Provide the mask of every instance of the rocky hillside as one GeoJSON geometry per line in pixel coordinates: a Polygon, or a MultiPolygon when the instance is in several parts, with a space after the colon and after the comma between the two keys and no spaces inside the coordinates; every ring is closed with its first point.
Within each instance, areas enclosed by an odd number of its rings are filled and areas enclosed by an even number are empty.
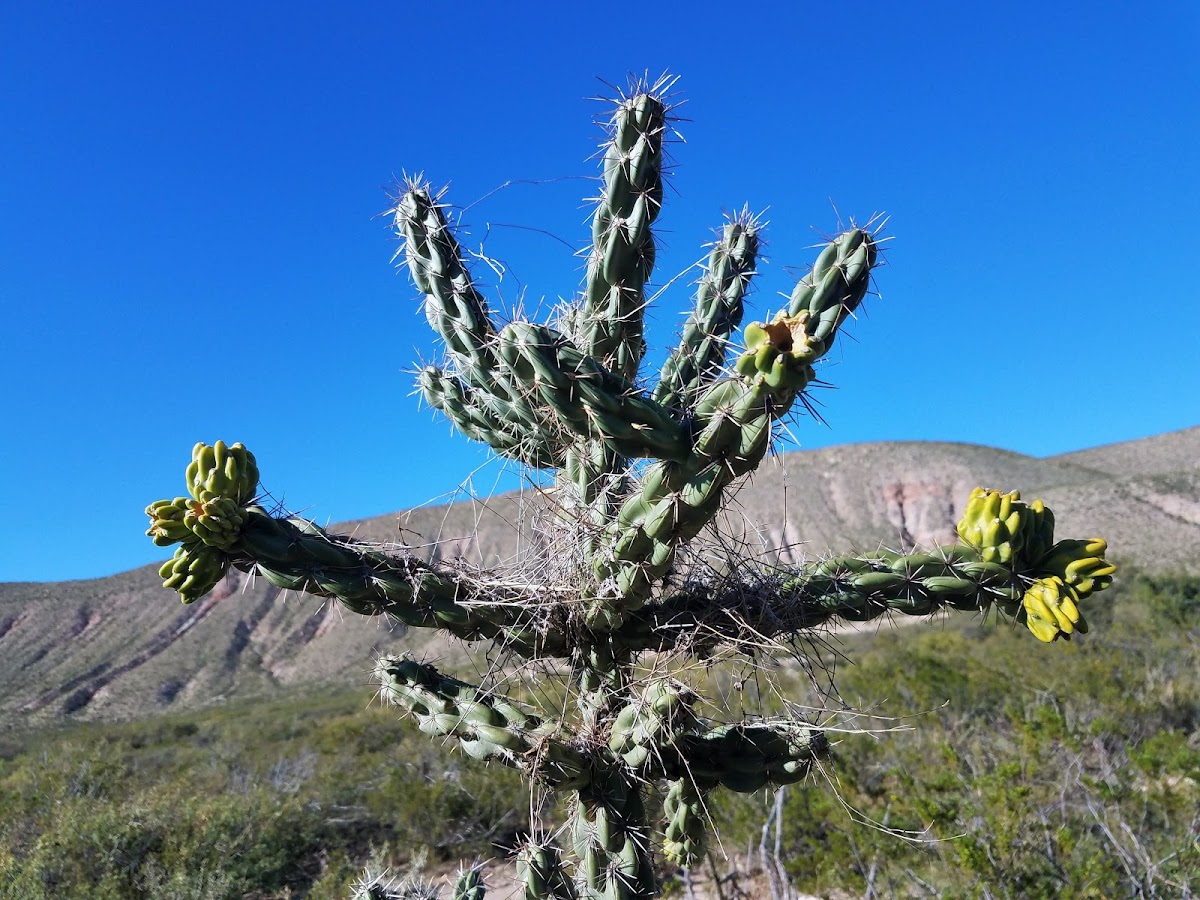
{"type": "MultiPolygon", "coordinates": [[[[134,717],[171,707],[201,705],[314,681],[362,682],[366,697],[374,651],[406,645],[443,658],[464,650],[377,620],[365,620],[311,597],[284,593],[235,571],[209,596],[187,608],[160,586],[154,565],[102,579],[51,584],[0,584],[0,722],[9,727],[64,716],[93,719],[134,717]]],[[[1062,534],[1106,537],[1116,560],[1151,570],[1200,568],[1200,427],[1043,460],[980,446],[932,443],[888,443],[845,446],[784,454],[765,465],[738,494],[731,517],[721,527],[721,547],[785,562],[817,556],[826,551],[936,544],[952,540],[954,524],[972,486],[1019,488],[1027,498],[1041,497],[1055,510],[1062,534]]],[[[480,503],[433,507],[336,526],[333,530],[420,548],[424,554],[494,564],[539,541],[535,512],[553,499],[533,490],[480,503]]]]}

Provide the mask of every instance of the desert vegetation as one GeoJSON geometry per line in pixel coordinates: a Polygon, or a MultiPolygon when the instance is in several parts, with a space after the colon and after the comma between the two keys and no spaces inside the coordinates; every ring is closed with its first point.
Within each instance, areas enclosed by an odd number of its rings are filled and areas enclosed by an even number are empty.
{"type": "MultiPolygon", "coordinates": [[[[1200,880],[1200,578],[1132,577],[1114,587],[1086,639],[1044,653],[1004,623],[958,620],[821,638],[813,652],[833,669],[845,704],[875,716],[859,726],[876,734],[836,736],[823,771],[801,784],[749,794],[717,792],[708,810],[719,838],[690,874],[697,884],[719,873],[727,899],[742,889],[767,892],[764,862],[802,891],[825,896],[924,897],[1184,897],[1200,880]],[[783,816],[771,817],[779,796],[783,816]]],[[[554,828],[570,814],[565,805],[531,808],[529,788],[511,767],[479,764],[421,733],[393,709],[368,703],[366,689],[300,693],[122,724],[62,726],[0,737],[0,895],[24,898],[332,898],[345,896],[366,864],[403,870],[423,860],[427,874],[453,873],[457,860],[498,860],[484,872],[504,873],[533,826],[554,828]]],[[[804,703],[814,694],[807,675],[787,667],[760,672],[740,686],[767,710],[780,709],[780,695],[804,703]]],[[[656,857],[665,892],[686,896],[684,872],[656,857]]],[[[697,686],[717,696],[733,688],[729,676],[714,675],[697,686]]]]}

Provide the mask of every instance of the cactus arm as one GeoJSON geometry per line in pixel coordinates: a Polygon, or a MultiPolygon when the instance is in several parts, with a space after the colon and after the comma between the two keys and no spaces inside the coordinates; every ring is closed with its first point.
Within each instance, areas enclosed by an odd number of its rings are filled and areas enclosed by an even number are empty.
{"type": "Polygon", "coordinates": [[[829,748],[823,733],[808,723],[782,720],[711,726],[707,725],[693,712],[697,696],[683,684],[669,679],[651,682],[640,695],[625,705],[613,719],[608,749],[642,778],[673,780],[688,777],[705,790],[722,783],[736,791],[751,792],[769,784],[788,784],[801,779],[811,761],[829,748]],[[749,786],[752,776],[759,779],[757,786],[749,786]]]}
{"type": "Polygon", "coordinates": [[[551,842],[531,842],[522,848],[517,859],[517,871],[524,888],[523,900],[577,900],[578,895],[574,885],[563,866],[560,850],[551,842]]]}
{"type": "Polygon", "coordinates": [[[545,434],[545,429],[530,425],[514,412],[514,405],[495,396],[473,390],[457,378],[434,366],[428,366],[420,372],[419,383],[426,400],[435,408],[444,413],[467,438],[487,444],[498,454],[534,468],[557,468],[563,465],[562,451],[556,446],[552,436],[545,434]],[[499,406],[509,415],[504,416],[496,411],[499,406]]]}
{"type": "Polygon", "coordinates": [[[758,247],[758,223],[747,211],[730,219],[725,225],[712,251],[698,285],[694,306],[684,326],[680,342],[663,365],[653,399],[667,408],[688,409],[693,405],[703,385],[712,380],[721,369],[726,357],[728,337],[740,325],[744,310],[744,298],[755,270],[758,247]]]}
{"type": "Polygon", "coordinates": [[[703,859],[708,845],[706,805],[709,791],[700,788],[694,779],[686,776],[669,782],[662,806],[665,819],[663,849],[665,857],[674,865],[690,869],[703,859]]]}
{"type": "Polygon", "coordinates": [[[526,776],[558,789],[583,789],[590,783],[592,762],[589,756],[555,734],[561,726],[525,712],[516,703],[438,672],[434,667],[401,657],[382,657],[374,669],[384,697],[389,703],[406,708],[415,718],[421,731],[429,735],[458,739],[460,748],[468,755],[479,760],[494,760],[522,771],[526,776]]]}
{"type": "Polygon", "coordinates": [[[486,385],[496,362],[494,344],[496,332],[485,301],[476,289],[465,266],[460,248],[452,233],[440,206],[425,184],[411,183],[401,196],[395,208],[395,229],[403,240],[403,250],[413,281],[425,296],[425,313],[430,324],[441,337],[464,378],[477,389],[486,385]]]}
{"type": "Polygon", "coordinates": [[[779,720],[717,726],[699,734],[684,736],[680,741],[677,757],[667,756],[667,777],[671,779],[689,778],[702,787],[720,785],[736,792],[750,793],[768,786],[778,786],[796,783],[806,777],[815,760],[828,753],[829,743],[823,732],[808,723],[779,720]]]}
{"type": "Polygon", "coordinates": [[[555,613],[566,616],[560,605],[546,610],[544,590],[508,591],[506,602],[500,602],[494,586],[484,586],[457,570],[440,570],[409,555],[395,556],[383,552],[375,546],[331,534],[303,518],[275,519],[259,506],[251,505],[242,509],[244,520],[233,543],[222,552],[195,540],[183,543],[160,571],[166,588],[176,590],[185,602],[192,602],[212,590],[231,565],[243,571],[260,574],[276,587],[337,599],[350,611],[369,616],[386,614],[412,627],[440,627],[466,640],[494,639],[525,656],[561,650],[563,635],[551,626],[555,613]],[[474,602],[485,593],[489,603],[474,602]]]}
{"type": "MultiPolygon", "coordinates": [[[[1039,640],[1050,641],[1088,630],[1080,606],[1092,594],[1107,587],[1116,568],[1105,559],[1106,545],[1102,540],[1054,540],[1052,515],[1042,518],[1040,531],[1003,564],[995,558],[1011,552],[1011,544],[1003,539],[984,546],[964,542],[927,552],[837,557],[797,567],[772,571],[759,578],[726,579],[717,584],[699,584],[642,607],[614,636],[615,641],[636,650],[684,649],[703,656],[720,644],[744,648],[747,653],[757,652],[764,640],[784,640],[833,620],[868,621],[890,613],[923,616],[944,609],[986,614],[992,608],[1026,626],[1039,640]],[[681,641],[680,634],[689,635],[687,646],[681,641]]],[[[970,505],[964,523],[972,515],[970,505]]]]}
{"type": "Polygon", "coordinates": [[[456,881],[452,893],[452,900],[486,900],[486,886],[483,881],[480,867],[475,866],[470,868],[463,868],[456,881]]]}
{"type": "Polygon", "coordinates": [[[582,308],[576,318],[576,337],[582,350],[628,380],[635,380],[644,350],[643,327],[646,285],[654,264],[655,250],[651,227],[663,202],[662,147],[668,109],[662,97],[652,91],[639,91],[619,103],[612,120],[612,133],[603,153],[603,190],[593,218],[593,236],[582,308]]]}
{"type": "Polygon", "coordinates": [[[877,247],[870,235],[861,229],[850,229],[827,244],[809,273],[798,282],[790,297],[787,311],[789,316],[796,316],[806,309],[815,321],[808,331],[810,340],[818,345],[816,356],[824,355],[831,345],[837,330],[846,317],[854,313],[867,292],[871,270],[877,262],[877,247]]]}
{"type": "Polygon", "coordinates": [[[720,509],[725,489],[738,477],[757,467],[770,445],[772,423],[786,416],[814,376],[812,364],[830,348],[838,325],[859,305],[869,286],[870,270],[878,256],[869,234],[855,228],[837,237],[821,255],[817,266],[797,287],[791,306],[769,323],[754,323],[746,328],[747,349],[736,362],[738,377],[709,385],[697,402],[694,411],[696,435],[690,455],[681,464],[667,459],[650,467],[638,489],[623,503],[609,537],[610,554],[601,555],[593,565],[599,589],[588,610],[589,626],[603,630],[618,629],[625,616],[646,602],[655,583],[672,567],[677,547],[698,534],[720,509]],[[789,309],[800,305],[797,296],[806,304],[791,315],[789,309]],[[812,280],[820,290],[806,284],[812,280]]]}
{"type": "Polygon", "coordinates": [[[690,440],[683,426],[660,405],[642,394],[629,382],[575,348],[565,336],[547,327],[525,322],[514,322],[500,333],[499,346],[510,376],[515,382],[532,385],[538,399],[557,422],[580,438],[598,440],[620,456],[628,458],[649,456],[668,459],[685,459],[690,451],[690,440]]]}
{"type": "Polygon", "coordinates": [[[648,900],[656,895],[656,885],[646,824],[647,819],[641,790],[629,772],[617,766],[600,766],[595,772],[591,783],[579,791],[572,815],[574,849],[577,861],[576,880],[579,895],[589,898],[613,898],[617,900],[648,900]]]}

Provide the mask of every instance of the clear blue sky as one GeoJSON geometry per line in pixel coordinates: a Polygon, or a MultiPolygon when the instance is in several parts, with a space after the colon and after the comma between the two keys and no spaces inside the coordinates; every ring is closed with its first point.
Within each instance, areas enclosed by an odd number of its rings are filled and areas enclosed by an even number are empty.
{"type": "MultiPolygon", "coordinates": [[[[1200,312],[1194,276],[1200,203],[1200,16],[1194,3],[665,4],[433,3],[5,3],[0,18],[0,294],[3,307],[0,581],[95,577],[165,557],[142,535],[146,502],[183,492],[182,473],[194,441],[243,440],[258,456],[267,489],[322,522],[384,513],[447,495],[487,459],[411,396],[413,364],[437,355],[407,276],[392,265],[386,190],[403,171],[424,171],[467,211],[463,242],[508,266],[504,281],[478,266],[497,308],[571,295],[582,273],[567,247],[587,240],[591,182],[565,176],[592,175],[602,80],[623,84],[629,71],[675,72],[684,104],[657,274],[660,285],[682,274],[652,314],[651,343],[669,344],[688,300],[689,269],[725,209],[769,209],[769,256],[754,297],[758,311],[773,310],[837,218],[889,212],[893,236],[876,298],[820,373],[838,388],[820,394],[829,427],[803,421],[794,429],[803,446],[894,439],[966,440],[1042,456],[1189,426],[1200,422],[1200,312]],[[488,194],[508,179],[560,180],[488,194]]],[[[503,472],[494,464],[474,474],[472,488],[486,494],[503,472]]]]}

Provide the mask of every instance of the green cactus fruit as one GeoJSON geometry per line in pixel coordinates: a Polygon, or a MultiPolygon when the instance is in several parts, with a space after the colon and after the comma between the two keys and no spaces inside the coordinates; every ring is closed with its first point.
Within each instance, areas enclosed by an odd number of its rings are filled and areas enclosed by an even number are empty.
{"type": "Polygon", "coordinates": [[[1004,493],[977,487],[971,493],[957,528],[958,534],[965,543],[979,549],[984,560],[1021,568],[1043,555],[1053,542],[1054,519],[1040,500],[1027,504],[1021,500],[1019,491],[1004,493]]]}
{"type": "Polygon", "coordinates": [[[787,388],[802,389],[813,377],[811,364],[819,354],[807,330],[811,316],[806,309],[792,316],[780,311],[770,323],[752,323],[745,328],[746,351],[737,359],[736,368],[739,374],[757,381],[775,390],[787,388]]]}
{"type": "Polygon", "coordinates": [[[185,476],[189,492],[195,500],[204,501],[220,497],[227,498],[240,506],[249,503],[256,495],[259,478],[259,473],[254,456],[239,442],[229,447],[219,440],[212,446],[200,442],[193,447],[192,463],[188,466],[185,476]]]}
{"type": "Polygon", "coordinates": [[[666,857],[672,864],[687,868],[694,866],[703,858],[707,848],[707,816],[702,792],[697,787],[693,779],[686,777],[670,782],[663,804],[663,809],[666,820],[664,835],[663,850],[666,857]]]}
{"type": "Polygon", "coordinates": [[[656,258],[651,226],[660,211],[663,197],[662,164],[668,107],[660,91],[640,91],[618,103],[611,122],[612,136],[604,150],[602,195],[593,218],[593,239],[582,306],[575,317],[576,342],[582,351],[626,379],[636,378],[644,350],[643,319],[646,302],[644,291],[656,258]]]}
{"type": "Polygon", "coordinates": [[[177,497],[172,500],[158,500],[146,507],[145,511],[150,519],[150,526],[146,532],[156,546],[168,546],[175,543],[193,541],[197,537],[184,521],[189,509],[189,504],[195,502],[189,498],[177,497]]]}
{"type": "Polygon", "coordinates": [[[218,495],[203,501],[193,501],[188,504],[184,517],[184,523],[191,532],[206,545],[222,550],[228,550],[237,542],[242,526],[246,520],[245,512],[239,504],[231,498],[218,495]]]}
{"type": "Polygon", "coordinates": [[[759,222],[746,210],[726,222],[714,246],[698,286],[694,306],[684,326],[679,344],[664,363],[658,384],[653,393],[654,400],[670,408],[687,408],[692,407],[703,386],[718,377],[725,360],[729,335],[739,326],[743,315],[743,301],[755,269],[759,245],[759,222]]]}
{"type": "Polygon", "coordinates": [[[212,590],[224,576],[229,566],[229,560],[220,550],[196,541],[178,547],[172,558],[162,565],[159,572],[164,588],[176,591],[184,604],[190,604],[212,590]]]}

